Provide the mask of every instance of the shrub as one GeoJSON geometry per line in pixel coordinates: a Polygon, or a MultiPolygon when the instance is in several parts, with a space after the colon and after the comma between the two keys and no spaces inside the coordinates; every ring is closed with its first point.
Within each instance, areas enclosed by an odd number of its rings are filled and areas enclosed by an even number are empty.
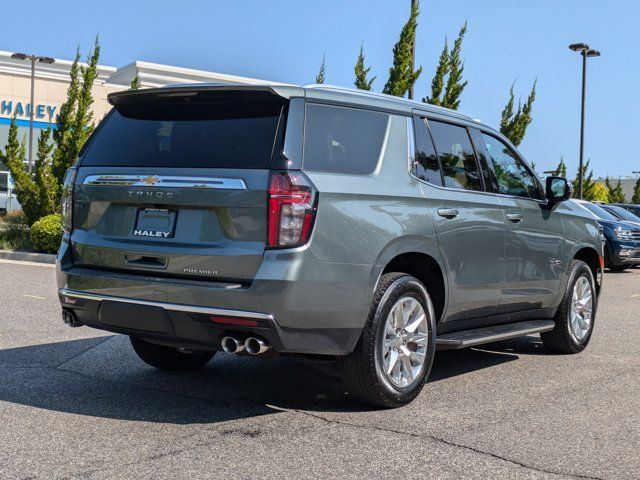
{"type": "Polygon", "coordinates": [[[30,232],[30,237],[35,249],[44,252],[55,253],[58,249],[60,245],[63,233],[62,226],[62,217],[58,214],[52,214],[41,218],[32,225],[30,232]]]}
{"type": "Polygon", "coordinates": [[[22,211],[16,210],[7,213],[0,221],[0,248],[11,249],[31,249],[31,242],[29,236],[29,229],[26,220],[22,211]]]}

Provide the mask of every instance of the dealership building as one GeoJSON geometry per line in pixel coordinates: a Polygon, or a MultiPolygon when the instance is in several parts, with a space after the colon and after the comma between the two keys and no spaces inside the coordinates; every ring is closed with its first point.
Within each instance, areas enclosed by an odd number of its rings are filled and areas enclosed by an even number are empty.
{"type": "MultiPolygon", "coordinates": [[[[138,75],[142,89],[178,83],[211,82],[236,84],[259,83],[268,84],[272,82],[250,78],[139,61],[135,61],[123,67],[100,65],[93,87],[93,114],[96,122],[103,118],[110,108],[106,98],[109,93],[128,89],[133,79],[138,75]]],[[[12,58],[13,52],[0,51],[0,150],[5,150],[11,118],[15,116],[19,131],[20,138],[28,139],[29,125],[29,118],[31,110],[31,62],[27,59],[12,58]]],[[[65,101],[70,80],[70,72],[72,61],[61,59],[53,59],[53,63],[35,62],[33,115],[34,119],[33,152],[41,129],[55,128],[56,117],[65,101]]],[[[0,163],[0,191],[8,189],[8,178],[5,166],[0,163]]]]}

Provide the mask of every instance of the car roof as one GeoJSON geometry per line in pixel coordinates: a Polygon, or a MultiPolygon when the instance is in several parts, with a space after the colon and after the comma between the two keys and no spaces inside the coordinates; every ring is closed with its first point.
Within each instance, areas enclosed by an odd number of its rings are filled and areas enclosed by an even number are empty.
{"type": "Polygon", "coordinates": [[[207,83],[196,83],[174,84],[157,88],[122,91],[109,94],[108,99],[111,104],[117,104],[119,100],[128,96],[189,90],[224,90],[269,91],[285,98],[302,97],[314,100],[356,105],[406,114],[411,114],[415,112],[423,112],[481,125],[495,132],[494,129],[469,116],[457,111],[425,103],[381,93],[322,84],[315,84],[299,86],[283,83],[259,83],[253,84],[207,83]]]}

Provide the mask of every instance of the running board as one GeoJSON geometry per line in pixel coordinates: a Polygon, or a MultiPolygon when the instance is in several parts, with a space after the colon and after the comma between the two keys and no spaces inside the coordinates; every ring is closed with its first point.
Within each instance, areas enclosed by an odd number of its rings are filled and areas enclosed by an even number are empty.
{"type": "Polygon", "coordinates": [[[552,330],[555,326],[554,320],[534,320],[532,321],[525,321],[475,329],[449,333],[437,336],[436,343],[437,350],[461,349],[475,346],[514,338],[531,334],[546,332],[552,330]]]}

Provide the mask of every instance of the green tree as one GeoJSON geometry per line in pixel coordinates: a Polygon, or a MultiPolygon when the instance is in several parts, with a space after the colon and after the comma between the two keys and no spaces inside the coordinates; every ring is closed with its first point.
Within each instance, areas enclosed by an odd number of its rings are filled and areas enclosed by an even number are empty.
{"type": "Polygon", "coordinates": [[[372,85],[376,78],[375,76],[370,79],[367,78],[371,67],[366,67],[365,62],[365,57],[364,52],[363,45],[361,45],[359,53],[356,64],[354,68],[355,74],[355,79],[354,84],[358,89],[367,90],[372,90],[372,85]]]}
{"type": "Polygon", "coordinates": [[[51,132],[49,129],[41,131],[38,141],[37,157],[33,175],[26,170],[24,161],[26,153],[25,142],[18,139],[18,128],[14,117],[11,121],[8,134],[8,138],[4,154],[4,161],[13,179],[16,197],[21,206],[27,222],[31,225],[44,215],[54,213],[57,208],[56,195],[56,183],[51,173],[49,161],[49,157],[52,147],[49,141],[51,132]]]}
{"type": "Polygon", "coordinates": [[[610,196],[610,201],[613,203],[625,203],[628,201],[627,200],[624,194],[622,186],[621,179],[618,179],[618,181],[610,196]]]}
{"type": "MultiPolygon", "coordinates": [[[[97,70],[100,53],[100,46],[98,37],[96,37],[94,47],[89,53],[86,67],[79,64],[80,54],[78,49],[70,73],[71,79],[67,94],[67,100],[61,108],[57,121],[57,126],[54,136],[55,146],[52,165],[52,172],[57,181],[58,185],[62,185],[66,170],[74,164],[79,152],[94,128],[93,117],[91,110],[93,99],[91,91],[97,75],[97,70]]],[[[60,193],[60,188],[58,188],[58,198],[60,193]]]]}
{"type": "Polygon", "coordinates": [[[567,176],[567,168],[563,158],[563,156],[561,156],[560,162],[556,168],[555,172],[555,176],[558,176],[566,178],[567,176]]]}
{"type": "Polygon", "coordinates": [[[639,177],[636,182],[632,199],[632,203],[639,204],[640,204],[640,177],[639,177]]]}
{"type": "Polygon", "coordinates": [[[417,24],[417,18],[419,14],[419,2],[412,3],[410,17],[401,30],[400,37],[393,49],[393,65],[389,71],[389,77],[383,89],[383,93],[397,96],[404,97],[407,92],[415,83],[422,71],[422,66],[414,71],[413,68],[414,63],[413,58],[415,35],[417,24]]]}
{"type": "Polygon", "coordinates": [[[449,74],[443,99],[442,106],[450,109],[457,110],[460,103],[460,97],[468,81],[462,81],[462,76],[464,69],[464,63],[460,57],[462,44],[467,28],[467,23],[466,21],[460,30],[457,38],[451,51],[448,64],[449,68],[449,74]]]}
{"type": "Polygon", "coordinates": [[[536,86],[537,80],[533,85],[530,93],[523,106],[520,101],[517,108],[514,113],[514,84],[510,87],[509,99],[502,112],[500,124],[500,130],[515,146],[519,146],[524,138],[526,131],[532,120],[532,110],[536,95],[536,86]]]}
{"type": "Polygon", "coordinates": [[[443,49],[440,56],[437,68],[431,83],[431,96],[422,99],[423,102],[440,106],[442,105],[442,96],[445,86],[445,80],[449,70],[449,52],[447,39],[445,36],[445,41],[443,49]]]}
{"type": "Polygon", "coordinates": [[[605,183],[604,183],[609,193],[610,199],[613,195],[614,191],[614,189],[611,183],[608,174],[605,179],[605,183]]]}
{"type": "Polygon", "coordinates": [[[326,57],[324,53],[323,55],[321,65],[317,75],[316,75],[315,79],[315,83],[318,84],[324,84],[325,80],[326,68],[326,57]]]}
{"type": "MultiPolygon", "coordinates": [[[[593,171],[589,169],[590,163],[590,158],[583,166],[582,172],[583,178],[583,199],[591,201],[595,200],[594,196],[595,192],[595,185],[596,183],[593,179],[593,171]]],[[[576,177],[572,182],[573,190],[577,195],[578,191],[579,183],[580,168],[578,166],[578,171],[576,177]]]]}
{"type": "Polygon", "coordinates": [[[140,83],[140,79],[138,74],[136,73],[135,77],[131,81],[129,90],[133,91],[138,90],[139,90],[141,86],[140,83]]]}

